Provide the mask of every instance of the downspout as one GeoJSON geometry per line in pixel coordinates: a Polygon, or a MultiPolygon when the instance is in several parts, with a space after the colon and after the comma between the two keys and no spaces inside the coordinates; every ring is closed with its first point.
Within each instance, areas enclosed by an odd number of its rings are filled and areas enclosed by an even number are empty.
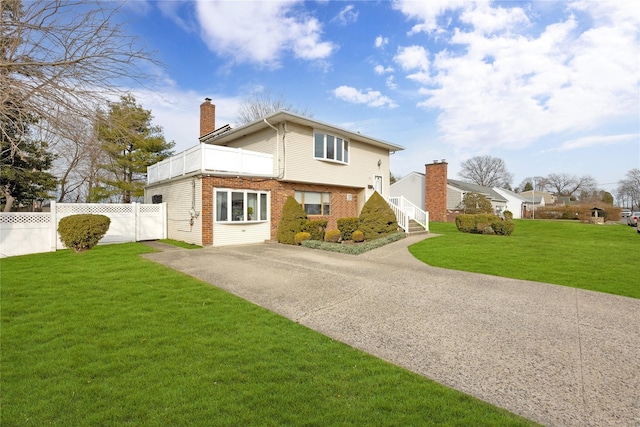
{"type": "MultiPolygon", "coordinates": [[[[276,153],[277,175],[277,179],[281,179],[282,177],[280,172],[280,168],[279,137],[279,130],[267,121],[266,117],[265,119],[263,119],[264,123],[276,131],[276,153]]],[[[284,169],[283,172],[284,174],[284,169]]]]}

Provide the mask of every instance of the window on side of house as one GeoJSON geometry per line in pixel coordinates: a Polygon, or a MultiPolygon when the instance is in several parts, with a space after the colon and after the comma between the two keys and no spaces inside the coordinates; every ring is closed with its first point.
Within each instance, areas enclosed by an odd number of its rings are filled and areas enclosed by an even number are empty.
{"type": "Polygon", "coordinates": [[[349,160],[348,150],[349,148],[349,141],[341,137],[316,131],[314,134],[314,158],[316,159],[333,161],[340,163],[348,164],[349,160]]]}
{"type": "Polygon", "coordinates": [[[331,195],[330,193],[296,191],[294,197],[303,207],[307,215],[321,215],[328,216],[331,212],[331,205],[330,201],[331,195]]]}
{"type": "Polygon", "coordinates": [[[255,222],[268,220],[268,194],[264,192],[245,190],[217,189],[215,193],[216,194],[215,209],[215,218],[216,222],[255,222]]]}

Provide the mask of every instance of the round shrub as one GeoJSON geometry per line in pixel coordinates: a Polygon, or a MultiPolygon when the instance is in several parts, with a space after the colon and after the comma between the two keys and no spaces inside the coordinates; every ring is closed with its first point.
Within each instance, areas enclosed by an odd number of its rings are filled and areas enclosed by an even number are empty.
{"type": "Polygon", "coordinates": [[[358,217],[347,217],[343,218],[338,218],[337,223],[338,229],[341,231],[343,240],[352,240],[352,233],[357,230],[360,224],[360,221],[358,217]]]}
{"type": "Polygon", "coordinates": [[[512,234],[515,228],[515,224],[511,221],[496,221],[491,224],[491,227],[496,235],[508,236],[512,234]]]}
{"type": "Polygon", "coordinates": [[[334,229],[330,230],[325,231],[325,241],[337,243],[340,239],[341,234],[340,230],[334,229]]]}
{"type": "Polygon", "coordinates": [[[374,192],[364,205],[360,215],[360,229],[364,234],[365,239],[371,240],[397,232],[398,226],[394,212],[382,196],[378,193],[374,192]]]}
{"type": "Polygon", "coordinates": [[[295,235],[295,243],[296,245],[300,245],[303,241],[310,240],[311,236],[311,234],[307,232],[300,232],[295,235]]]}
{"type": "Polygon", "coordinates": [[[61,241],[67,248],[72,249],[76,252],[82,252],[90,249],[96,245],[104,236],[108,230],[110,225],[110,218],[104,215],[86,214],[66,216],[60,220],[58,226],[58,231],[61,241]]]}
{"type": "Polygon", "coordinates": [[[364,240],[364,234],[363,232],[359,230],[355,230],[352,234],[352,240],[355,242],[363,242],[364,240]]]}
{"type": "Polygon", "coordinates": [[[459,231],[469,233],[477,233],[482,234],[487,226],[489,226],[495,222],[501,222],[501,219],[497,215],[489,214],[461,214],[456,217],[455,222],[459,231]]]}
{"type": "Polygon", "coordinates": [[[290,196],[286,199],[279,222],[276,235],[278,242],[286,244],[295,244],[295,235],[301,232],[308,219],[305,212],[301,205],[296,201],[294,197],[290,196]]]}
{"type": "Polygon", "coordinates": [[[507,210],[506,210],[503,212],[504,218],[506,221],[512,221],[513,217],[513,213],[511,211],[507,210]]]}

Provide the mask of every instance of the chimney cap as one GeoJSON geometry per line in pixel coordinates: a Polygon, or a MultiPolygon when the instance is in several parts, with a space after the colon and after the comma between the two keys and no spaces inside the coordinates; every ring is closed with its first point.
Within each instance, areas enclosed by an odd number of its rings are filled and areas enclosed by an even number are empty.
{"type": "Polygon", "coordinates": [[[211,98],[207,97],[205,97],[205,102],[210,102],[211,100],[211,98]]]}

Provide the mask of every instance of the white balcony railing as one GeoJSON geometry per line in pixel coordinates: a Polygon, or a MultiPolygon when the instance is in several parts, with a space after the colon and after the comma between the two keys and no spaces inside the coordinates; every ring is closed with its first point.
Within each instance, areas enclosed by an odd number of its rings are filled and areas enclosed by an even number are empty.
{"type": "Polygon", "coordinates": [[[273,176],[273,155],[237,148],[233,148],[204,144],[200,144],[153,165],[147,168],[147,185],[195,172],[217,172],[235,174],[263,176],[273,176]]]}

